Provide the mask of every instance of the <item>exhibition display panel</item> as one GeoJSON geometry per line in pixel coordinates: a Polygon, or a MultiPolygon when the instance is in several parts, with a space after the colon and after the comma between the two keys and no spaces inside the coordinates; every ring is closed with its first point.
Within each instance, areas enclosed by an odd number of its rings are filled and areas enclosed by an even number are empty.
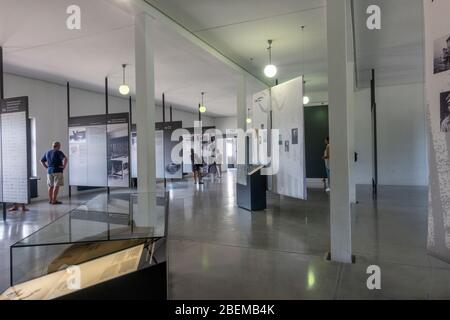
{"type": "MultiPolygon", "coordinates": [[[[114,287],[114,282],[124,276],[135,277],[131,274],[159,265],[159,274],[163,268],[159,264],[166,262],[165,243],[167,228],[168,197],[167,193],[129,193],[127,194],[101,194],[22,240],[11,246],[11,287],[0,298],[19,300],[34,299],[54,299],[73,294],[84,296],[83,290],[88,288],[95,291],[95,286],[107,283],[114,287]],[[82,274],[80,288],[76,289],[71,288],[69,279],[74,269],[82,274]]],[[[152,288],[164,295],[166,288],[152,288]]],[[[144,276],[151,274],[147,269],[144,276]]],[[[116,296],[123,294],[119,289],[116,296]]],[[[159,276],[165,277],[165,273],[159,276]]]]}
{"type": "Polygon", "coordinates": [[[303,76],[292,80],[271,88],[272,114],[272,129],[279,129],[279,135],[278,143],[279,147],[279,169],[273,181],[273,191],[279,194],[295,198],[306,200],[307,196],[306,183],[305,152],[304,121],[303,90],[303,76]]]}
{"type": "Polygon", "coordinates": [[[428,147],[429,178],[428,249],[431,254],[450,263],[450,163],[449,159],[450,141],[450,62],[449,54],[450,50],[450,21],[447,16],[450,11],[450,1],[424,1],[425,27],[425,56],[426,60],[425,79],[429,142],[428,147]]]}
{"type": "Polygon", "coordinates": [[[0,132],[1,136],[0,157],[1,170],[0,183],[0,202],[7,203],[17,203],[26,204],[30,202],[30,183],[29,179],[31,174],[29,148],[30,150],[30,135],[28,123],[28,97],[18,97],[0,100],[0,132]]]}
{"type": "Polygon", "coordinates": [[[69,157],[71,160],[69,163],[69,177],[71,186],[93,187],[129,187],[130,183],[130,167],[129,163],[130,153],[129,122],[129,113],[121,113],[119,114],[97,115],[92,116],[74,117],[69,119],[69,157]]]}
{"type": "MultiPolygon", "coordinates": [[[[155,143],[156,165],[156,178],[161,179],[183,179],[183,168],[182,163],[176,163],[173,161],[172,152],[178,143],[182,142],[182,138],[177,141],[172,141],[172,134],[177,130],[182,128],[182,121],[177,122],[163,122],[155,124],[155,143]]],[[[183,155],[178,155],[181,160],[183,155]]]]}

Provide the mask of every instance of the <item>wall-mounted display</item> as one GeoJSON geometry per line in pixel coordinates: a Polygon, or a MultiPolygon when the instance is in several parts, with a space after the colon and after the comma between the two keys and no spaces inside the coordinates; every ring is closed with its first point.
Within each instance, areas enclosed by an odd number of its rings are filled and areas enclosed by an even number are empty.
{"type": "Polygon", "coordinates": [[[292,129],[292,145],[297,145],[299,141],[298,140],[298,128],[294,128],[296,129],[292,129]]]}
{"type": "Polygon", "coordinates": [[[444,72],[450,70],[450,32],[434,40],[433,50],[434,52],[434,74],[444,72]]]}
{"type": "Polygon", "coordinates": [[[445,133],[450,133],[450,91],[447,91],[440,94],[440,99],[441,119],[441,131],[445,133]]]}
{"type": "Polygon", "coordinates": [[[429,206],[428,229],[428,249],[429,253],[450,263],[450,161],[449,157],[450,149],[450,63],[449,59],[450,47],[450,19],[447,18],[450,11],[450,1],[424,1],[426,61],[425,79],[429,140],[428,146],[429,180],[429,206]]]}
{"type": "Polygon", "coordinates": [[[28,150],[30,149],[28,119],[28,97],[19,97],[0,100],[0,118],[1,150],[0,154],[1,170],[0,182],[1,193],[0,191],[1,202],[10,203],[18,203],[27,204],[30,200],[30,184],[29,179],[31,174],[30,161],[28,150]]]}

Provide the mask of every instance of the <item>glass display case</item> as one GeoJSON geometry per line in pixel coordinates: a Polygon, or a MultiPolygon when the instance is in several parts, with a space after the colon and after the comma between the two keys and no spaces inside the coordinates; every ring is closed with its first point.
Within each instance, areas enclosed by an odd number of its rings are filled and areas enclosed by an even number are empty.
{"type": "Polygon", "coordinates": [[[54,299],[73,292],[74,288],[69,288],[74,274],[79,271],[81,280],[78,291],[166,261],[165,242],[167,227],[168,197],[167,193],[125,193],[123,194],[101,194],[11,246],[10,251],[11,288],[2,295],[2,299],[54,299]]]}

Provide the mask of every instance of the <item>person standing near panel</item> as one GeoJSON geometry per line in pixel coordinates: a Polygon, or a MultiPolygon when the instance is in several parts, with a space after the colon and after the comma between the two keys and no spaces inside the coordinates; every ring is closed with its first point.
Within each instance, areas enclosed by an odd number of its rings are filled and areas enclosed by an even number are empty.
{"type": "Polygon", "coordinates": [[[223,178],[222,177],[222,168],[223,158],[221,153],[219,149],[216,149],[216,166],[219,179],[223,178]]]}
{"type": "Polygon", "coordinates": [[[64,177],[63,173],[68,163],[68,159],[62,151],[60,151],[62,145],[58,142],[54,142],[53,145],[53,149],[52,149],[45,153],[41,160],[43,167],[47,169],[47,177],[48,187],[49,203],[54,205],[63,204],[57,200],[60,187],[64,187],[64,177]]]}
{"type": "Polygon", "coordinates": [[[202,163],[200,158],[194,151],[194,149],[191,149],[191,159],[192,169],[194,177],[194,182],[196,185],[198,180],[198,184],[203,184],[201,170],[201,163],[202,163]]]}
{"type": "Polygon", "coordinates": [[[323,159],[325,163],[326,173],[326,192],[330,192],[330,141],[328,136],[325,140],[326,147],[324,152],[324,156],[321,158],[323,159]]]}

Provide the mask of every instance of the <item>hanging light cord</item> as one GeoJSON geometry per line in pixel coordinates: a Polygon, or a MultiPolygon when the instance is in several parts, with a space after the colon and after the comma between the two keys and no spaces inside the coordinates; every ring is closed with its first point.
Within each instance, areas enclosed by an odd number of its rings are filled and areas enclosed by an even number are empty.
{"type": "Polygon", "coordinates": [[[268,46],[269,56],[269,64],[272,65],[272,40],[268,40],[269,48],[268,46]]]}
{"type": "Polygon", "coordinates": [[[126,64],[124,64],[122,65],[123,69],[123,83],[125,86],[125,74],[126,64]]]}

